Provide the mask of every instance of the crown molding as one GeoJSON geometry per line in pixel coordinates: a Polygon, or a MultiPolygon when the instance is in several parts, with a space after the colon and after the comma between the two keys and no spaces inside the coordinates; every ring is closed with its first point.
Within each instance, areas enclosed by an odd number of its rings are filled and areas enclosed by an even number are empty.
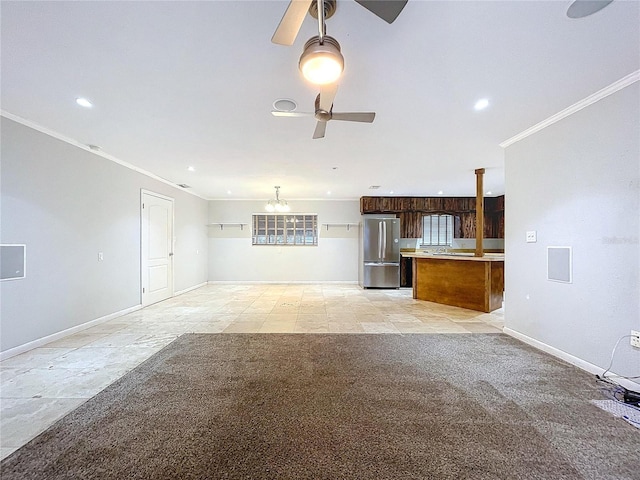
{"type": "MultiPolygon", "coordinates": [[[[358,202],[360,197],[354,198],[304,198],[288,197],[287,195],[286,202],[297,201],[329,202],[333,201],[340,202],[348,201],[353,202],[358,202]]],[[[265,195],[264,198],[234,198],[214,197],[207,199],[210,201],[227,201],[232,202],[236,201],[249,202],[259,202],[264,203],[267,199],[268,195],[265,195]]]]}
{"type": "Polygon", "coordinates": [[[4,117],[59,140],[81,149],[94,155],[98,156],[115,163],[177,189],[182,192],[195,196],[204,200],[209,200],[194,192],[184,189],[176,184],[159,176],[120,159],[109,154],[96,150],[91,149],[90,147],[60,133],[11,113],[4,110],[0,110],[0,116],[4,117]]]}
{"type": "Polygon", "coordinates": [[[637,70],[606,87],[600,90],[578,102],[531,127],[499,144],[500,147],[505,148],[545,128],[575,113],[600,100],[640,80],[640,70],[637,70]]]}

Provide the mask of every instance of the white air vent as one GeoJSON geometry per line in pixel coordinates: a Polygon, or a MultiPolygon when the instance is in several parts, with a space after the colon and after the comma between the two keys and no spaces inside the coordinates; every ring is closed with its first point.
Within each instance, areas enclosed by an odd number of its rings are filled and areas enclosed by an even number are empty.
{"type": "Polygon", "coordinates": [[[547,279],[553,281],[567,283],[572,283],[572,251],[571,247],[559,246],[549,246],[547,249],[547,279]]]}
{"type": "Polygon", "coordinates": [[[185,184],[176,184],[180,187],[184,189],[191,188],[189,185],[185,184]]]}
{"type": "Polygon", "coordinates": [[[0,247],[0,280],[12,280],[25,278],[26,274],[26,244],[2,244],[0,247]]]}
{"type": "Polygon", "coordinates": [[[378,185],[373,185],[368,188],[370,189],[378,189],[382,186],[378,185]]]}

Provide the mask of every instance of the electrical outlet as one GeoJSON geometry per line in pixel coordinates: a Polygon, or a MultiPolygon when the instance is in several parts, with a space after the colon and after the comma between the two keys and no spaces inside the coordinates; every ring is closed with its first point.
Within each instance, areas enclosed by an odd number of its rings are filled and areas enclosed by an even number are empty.
{"type": "Polygon", "coordinates": [[[98,261],[102,261],[104,260],[103,253],[104,252],[99,252],[98,255],[98,261]]]}
{"type": "Polygon", "coordinates": [[[637,331],[631,330],[631,334],[630,341],[631,346],[636,348],[640,348],[640,331],[637,331]]]}
{"type": "Polygon", "coordinates": [[[526,242],[529,243],[535,243],[537,240],[537,232],[535,231],[527,231],[526,234],[526,242]]]}

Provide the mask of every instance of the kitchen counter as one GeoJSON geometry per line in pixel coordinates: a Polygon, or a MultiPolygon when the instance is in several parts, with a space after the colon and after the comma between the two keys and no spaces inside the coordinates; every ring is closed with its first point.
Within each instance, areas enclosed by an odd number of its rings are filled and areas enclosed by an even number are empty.
{"type": "Polygon", "coordinates": [[[504,254],[500,253],[485,253],[483,257],[475,257],[473,253],[459,253],[455,252],[449,253],[433,253],[401,251],[401,255],[405,257],[418,258],[440,259],[453,260],[476,261],[485,262],[504,261],[504,254]]]}
{"type": "Polygon", "coordinates": [[[413,282],[413,298],[485,312],[490,312],[502,307],[504,284],[504,254],[486,254],[482,257],[477,257],[470,253],[445,253],[435,254],[420,252],[411,252],[403,251],[401,256],[412,258],[413,282]]]}

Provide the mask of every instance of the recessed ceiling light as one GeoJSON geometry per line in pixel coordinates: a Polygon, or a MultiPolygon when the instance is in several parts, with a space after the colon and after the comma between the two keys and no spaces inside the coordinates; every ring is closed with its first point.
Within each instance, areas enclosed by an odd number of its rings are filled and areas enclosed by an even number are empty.
{"type": "Polygon", "coordinates": [[[437,192],[438,195],[442,195],[443,193],[443,191],[441,190],[437,192]]]}
{"type": "Polygon", "coordinates": [[[76,99],[76,103],[81,106],[86,108],[90,108],[93,106],[91,102],[85,98],[81,97],[77,98],[76,99]]]}
{"type": "Polygon", "coordinates": [[[486,195],[491,195],[492,193],[492,191],[488,191],[487,190],[486,195]]]}
{"type": "Polygon", "coordinates": [[[327,195],[331,195],[331,191],[327,191],[327,195]]]}
{"type": "Polygon", "coordinates": [[[388,193],[392,194],[395,192],[392,190],[388,193]]]}
{"type": "Polygon", "coordinates": [[[482,110],[488,107],[489,103],[488,99],[480,99],[475,103],[474,108],[476,110],[482,110]]]}
{"type": "Polygon", "coordinates": [[[228,194],[230,195],[232,193],[231,190],[228,190],[227,193],[228,194]]]}
{"type": "Polygon", "coordinates": [[[189,166],[188,169],[188,171],[193,172],[195,171],[195,168],[193,166],[189,166]]]}

